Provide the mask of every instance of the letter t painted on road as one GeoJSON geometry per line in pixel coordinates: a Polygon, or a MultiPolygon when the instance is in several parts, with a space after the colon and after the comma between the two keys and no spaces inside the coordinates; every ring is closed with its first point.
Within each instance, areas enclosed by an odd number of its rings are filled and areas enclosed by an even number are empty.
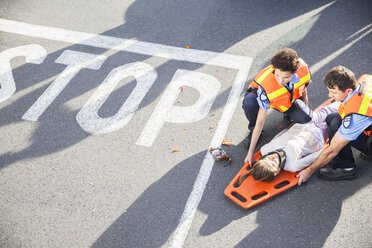
{"type": "Polygon", "coordinates": [[[53,101],[61,92],[67,85],[71,80],[81,69],[86,68],[91,69],[98,70],[107,58],[106,56],[100,55],[91,54],[69,50],[65,50],[54,62],[67,65],[65,69],[58,77],[44,92],[22,117],[23,120],[37,121],[38,119],[49,106],[53,101]]]}

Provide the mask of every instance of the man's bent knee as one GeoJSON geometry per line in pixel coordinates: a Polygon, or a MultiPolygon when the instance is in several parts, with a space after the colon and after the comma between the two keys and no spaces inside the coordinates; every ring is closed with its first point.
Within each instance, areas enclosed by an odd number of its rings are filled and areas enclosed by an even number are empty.
{"type": "Polygon", "coordinates": [[[337,129],[341,124],[342,120],[341,117],[338,112],[334,112],[330,114],[329,113],[327,117],[326,118],[326,122],[329,127],[332,126],[337,126],[337,129]]]}
{"type": "Polygon", "coordinates": [[[310,122],[312,119],[313,114],[311,109],[301,100],[300,99],[296,99],[291,108],[286,112],[295,123],[299,123],[304,124],[310,122]]]}
{"type": "Polygon", "coordinates": [[[255,93],[251,92],[250,92],[244,97],[243,102],[243,109],[247,109],[252,107],[258,105],[257,100],[257,95],[255,93]]]}

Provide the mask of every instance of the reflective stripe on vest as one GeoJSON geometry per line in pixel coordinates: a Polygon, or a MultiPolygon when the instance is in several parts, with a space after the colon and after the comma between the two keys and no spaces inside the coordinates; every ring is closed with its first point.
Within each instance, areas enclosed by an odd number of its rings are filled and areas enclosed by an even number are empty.
{"type": "Polygon", "coordinates": [[[255,80],[248,86],[251,87],[258,88],[259,84],[265,92],[267,96],[270,103],[270,108],[274,108],[282,112],[284,112],[288,110],[296,99],[300,98],[302,94],[305,90],[305,84],[309,81],[311,76],[306,65],[300,63],[299,69],[297,75],[299,76],[300,82],[293,85],[293,88],[291,94],[284,86],[280,86],[277,82],[275,78],[274,72],[275,68],[271,65],[262,70],[256,77],[255,80]]]}
{"type": "Polygon", "coordinates": [[[370,103],[371,105],[372,91],[372,84],[366,84],[363,92],[364,96],[362,103],[358,111],[358,113],[363,114],[361,115],[366,115],[369,105],[370,103]]]}
{"type": "Polygon", "coordinates": [[[342,119],[346,116],[350,114],[360,114],[360,115],[372,117],[372,75],[363,74],[357,81],[360,86],[360,91],[347,100],[344,105],[339,107],[338,111],[342,119]]]}
{"type": "Polygon", "coordinates": [[[284,107],[286,106],[280,105],[276,107],[280,108],[281,112],[284,112],[288,110],[288,108],[284,107]]]}
{"type": "MultiPolygon", "coordinates": [[[[278,97],[283,94],[287,93],[287,89],[284,87],[271,93],[267,95],[269,99],[272,99],[278,97]]],[[[310,79],[310,73],[309,73],[304,76],[305,77],[300,78],[300,82],[293,85],[293,90],[296,89],[301,86],[308,82],[310,79]]],[[[296,99],[292,99],[292,103],[294,100],[296,99]]]]}
{"type": "Polygon", "coordinates": [[[280,89],[268,94],[267,96],[269,99],[273,99],[278,97],[288,92],[288,90],[284,87],[280,89]]]}
{"type": "Polygon", "coordinates": [[[300,82],[295,84],[294,83],[294,87],[295,89],[306,83],[310,80],[311,76],[310,73],[307,73],[306,75],[301,78],[300,77],[300,82]]]}
{"type": "Polygon", "coordinates": [[[256,83],[261,84],[264,79],[271,73],[276,69],[272,66],[268,67],[270,68],[267,68],[265,72],[263,73],[262,74],[256,81],[255,79],[256,83]]]}

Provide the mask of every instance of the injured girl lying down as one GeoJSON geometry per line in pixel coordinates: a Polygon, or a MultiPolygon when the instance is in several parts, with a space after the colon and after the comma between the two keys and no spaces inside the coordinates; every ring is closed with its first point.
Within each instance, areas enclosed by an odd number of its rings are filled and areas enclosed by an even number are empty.
{"type": "Polygon", "coordinates": [[[303,124],[295,124],[288,129],[284,130],[278,134],[267,144],[262,147],[261,150],[262,157],[258,161],[254,162],[251,170],[247,174],[242,176],[239,180],[239,185],[248,175],[252,175],[256,180],[267,182],[273,180],[276,175],[278,175],[282,169],[293,172],[300,171],[313,162],[317,158],[328,139],[326,118],[328,114],[337,111],[340,102],[334,102],[331,104],[323,107],[313,112],[313,118],[309,123],[303,124]]]}

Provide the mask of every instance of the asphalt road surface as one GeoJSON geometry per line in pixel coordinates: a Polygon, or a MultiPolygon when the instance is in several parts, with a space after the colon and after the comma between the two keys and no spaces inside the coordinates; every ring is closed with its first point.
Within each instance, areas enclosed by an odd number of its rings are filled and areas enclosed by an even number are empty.
{"type": "MultiPolygon", "coordinates": [[[[241,107],[244,89],[256,74],[267,65],[276,50],[290,46],[309,64],[313,82],[308,88],[310,107],[314,109],[329,97],[322,80],[326,73],[336,65],[345,65],[358,76],[372,73],[372,2],[367,0],[311,1],[270,1],[248,0],[222,1],[211,0],[169,1],[152,0],[72,1],[2,0],[0,6],[0,247],[325,247],[372,247],[372,183],[372,164],[360,159],[358,151],[354,153],[358,169],[358,178],[352,181],[330,182],[313,177],[301,186],[296,186],[250,209],[243,209],[224,195],[224,190],[243,165],[246,152],[242,142],[247,134],[247,122],[241,107]],[[221,145],[223,139],[233,144],[225,149],[234,161],[225,168],[223,162],[215,163],[207,149],[221,145]]],[[[264,134],[258,146],[266,143],[286,125],[279,113],[271,111],[264,127],[264,134]]]]}

